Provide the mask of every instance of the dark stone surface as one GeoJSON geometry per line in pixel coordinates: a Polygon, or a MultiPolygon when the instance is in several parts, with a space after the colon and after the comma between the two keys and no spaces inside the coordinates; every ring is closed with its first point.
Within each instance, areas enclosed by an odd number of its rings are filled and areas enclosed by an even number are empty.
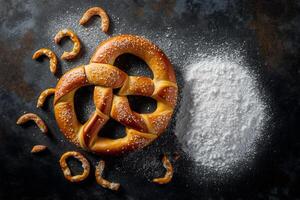
{"type": "MultiPolygon", "coordinates": [[[[300,108],[300,69],[299,65],[300,25],[300,1],[286,0],[262,1],[218,0],[185,0],[181,1],[167,0],[146,1],[142,0],[128,1],[32,1],[15,0],[8,1],[0,0],[0,118],[0,199],[36,199],[40,200],[77,199],[232,199],[300,199],[300,108]],[[232,177],[207,179],[205,169],[200,169],[187,157],[183,155],[181,159],[175,163],[175,173],[173,181],[169,185],[159,186],[148,181],[164,172],[159,157],[163,152],[172,153],[177,150],[182,153],[173,131],[174,123],[164,135],[147,148],[116,158],[104,158],[81,151],[65,140],[59,131],[54,118],[51,97],[44,110],[35,108],[37,98],[41,90],[55,85],[57,80],[49,71],[47,61],[41,62],[32,61],[31,57],[34,51],[42,47],[50,47],[59,55],[71,45],[67,42],[58,47],[54,45],[49,35],[59,30],[48,30],[54,19],[57,24],[64,23],[64,17],[72,13],[79,17],[87,7],[100,5],[105,8],[112,19],[110,34],[131,33],[143,35],[159,45],[166,53],[174,65],[181,88],[184,83],[179,69],[188,55],[196,51],[195,43],[199,42],[199,48],[209,50],[210,45],[217,47],[225,42],[233,47],[243,45],[247,61],[253,70],[260,74],[260,83],[269,98],[274,115],[268,133],[269,139],[260,145],[258,156],[253,166],[246,170],[236,170],[232,177]],[[116,193],[102,188],[96,184],[93,175],[81,184],[73,184],[66,181],[61,172],[58,161],[62,153],[68,150],[78,150],[87,156],[93,167],[100,158],[107,160],[106,178],[120,182],[122,186],[121,191],[116,193]],[[25,111],[38,113],[49,125],[51,137],[46,137],[32,124],[22,127],[14,125],[16,120],[25,111]],[[30,150],[34,144],[46,144],[50,149],[42,155],[30,155],[30,150]],[[174,48],[168,46],[165,41],[173,40],[174,48]],[[171,38],[164,33],[169,31],[173,33],[171,38]],[[184,43],[178,47],[179,41],[184,43]],[[60,16],[59,20],[54,16],[60,16]]],[[[93,20],[86,28],[96,27],[94,34],[100,38],[91,44],[82,37],[84,48],[81,58],[68,63],[61,61],[60,66],[61,70],[57,78],[68,69],[80,64],[87,63],[96,45],[106,37],[100,30],[98,20],[93,20]]],[[[140,61],[132,59],[125,60],[120,61],[124,66],[133,64],[144,65],[140,61]]],[[[87,101],[91,102],[89,96],[91,89],[81,94],[86,97],[78,105],[82,105],[87,101]]],[[[80,168],[77,162],[70,162],[77,172],[80,168]]],[[[83,108],[82,113],[88,115],[83,108]]]]}

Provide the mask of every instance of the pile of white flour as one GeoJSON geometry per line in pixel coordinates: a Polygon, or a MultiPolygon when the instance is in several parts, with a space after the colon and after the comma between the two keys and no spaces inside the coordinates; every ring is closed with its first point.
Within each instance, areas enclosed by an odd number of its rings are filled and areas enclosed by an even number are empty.
{"type": "Polygon", "coordinates": [[[257,86],[256,80],[244,66],[241,60],[233,61],[226,56],[203,57],[199,62],[186,66],[184,75],[185,85],[182,91],[182,99],[177,117],[175,133],[182,144],[184,151],[190,155],[195,160],[197,164],[219,173],[225,173],[233,169],[233,167],[242,162],[251,160],[254,156],[257,142],[261,137],[263,129],[268,117],[267,106],[262,98],[257,86]]]}

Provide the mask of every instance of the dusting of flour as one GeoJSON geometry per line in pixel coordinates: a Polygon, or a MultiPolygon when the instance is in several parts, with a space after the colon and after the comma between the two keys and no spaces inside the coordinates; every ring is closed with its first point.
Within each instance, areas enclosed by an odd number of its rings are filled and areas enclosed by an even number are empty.
{"type": "Polygon", "coordinates": [[[177,116],[176,128],[175,132],[179,140],[182,144],[184,151],[190,155],[198,164],[219,173],[225,173],[231,170],[235,166],[243,161],[248,160],[254,157],[256,145],[261,136],[267,117],[267,107],[262,98],[258,89],[256,80],[244,66],[241,59],[237,60],[232,59],[225,55],[218,56],[206,56],[194,63],[187,66],[184,75],[185,85],[182,91],[182,99],[177,116]]]}

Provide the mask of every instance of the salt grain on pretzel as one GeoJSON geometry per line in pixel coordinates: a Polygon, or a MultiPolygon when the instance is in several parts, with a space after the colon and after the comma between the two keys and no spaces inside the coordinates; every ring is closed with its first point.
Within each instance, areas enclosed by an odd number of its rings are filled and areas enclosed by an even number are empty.
{"type": "Polygon", "coordinates": [[[33,146],[33,147],[31,151],[31,153],[38,153],[46,150],[47,148],[47,146],[43,145],[37,145],[33,146]]]}
{"type": "Polygon", "coordinates": [[[74,44],[73,48],[71,52],[67,52],[65,51],[61,57],[61,59],[65,60],[69,60],[73,59],[79,54],[81,47],[80,41],[79,40],[77,36],[72,30],[68,29],[64,29],[60,31],[59,31],[56,35],[54,39],[55,43],[58,44],[60,43],[61,39],[65,37],[69,37],[72,41],[74,44]]]}
{"type": "Polygon", "coordinates": [[[31,120],[34,121],[43,133],[47,133],[48,129],[45,123],[37,114],[32,113],[28,113],[23,115],[17,120],[16,124],[20,125],[26,123],[26,122],[31,120]]]}
{"type": "Polygon", "coordinates": [[[67,139],[78,146],[95,153],[102,154],[116,155],[145,147],[153,141],[161,134],[165,131],[171,119],[175,106],[177,98],[177,85],[174,71],[170,62],[164,53],[156,46],[148,40],[142,37],[133,35],[120,35],[108,39],[100,44],[91,59],[90,64],[74,68],[63,75],[57,84],[54,99],[54,110],[57,123],[60,129],[67,139]],[[94,85],[94,102],[96,107],[95,111],[87,122],[82,125],[78,120],[74,106],[74,95],[76,90],[87,85],[94,85]],[[153,80],[147,77],[137,76],[130,76],[118,68],[113,65],[117,57],[126,53],[130,53],[140,57],[148,64],[154,75],[153,80]],[[157,107],[155,111],[151,113],[141,114],[133,111],[130,107],[127,95],[139,95],[151,97],[157,101],[157,107]],[[114,139],[103,137],[97,134],[110,117],[126,126],[126,137],[114,139]],[[120,88],[117,95],[113,94],[114,88],[120,88]]]}
{"type": "Polygon", "coordinates": [[[83,14],[83,15],[79,22],[81,26],[82,25],[83,25],[87,22],[88,22],[90,18],[96,15],[100,16],[101,18],[102,24],[101,22],[102,31],[106,33],[108,32],[109,26],[109,18],[106,12],[100,7],[93,7],[89,9],[83,14]]]}
{"type": "Polygon", "coordinates": [[[165,184],[169,183],[172,179],[173,175],[173,168],[171,163],[167,157],[168,156],[164,155],[162,160],[164,168],[166,169],[166,173],[165,173],[164,177],[160,178],[157,178],[153,179],[153,182],[160,184],[165,184]]]}
{"type": "Polygon", "coordinates": [[[42,107],[45,101],[48,96],[54,94],[55,92],[55,88],[51,88],[44,90],[40,95],[37,102],[37,108],[38,108],[42,107]]]}
{"type": "Polygon", "coordinates": [[[34,60],[39,58],[40,56],[44,55],[48,57],[50,61],[50,71],[54,74],[56,73],[57,67],[57,62],[58,64],[57,58],[54,52],[49,49],[45,48],[41,48],[43,49],[40,49],[33,54],[32,59],[34,59],[34,60]]]}
{"type": "Polygon", "coordinates": [[[117,191],[119,189],[120,185],[119,183],[110,182],[103,178],[102,176],[105,166],[105,161],[101,160],[100,160],[97,166],[96,165],[95,175],[97,183],[103,187],[111,190],[117,191]]]}
{"type": "Polygon", "coordinates": [[[74,151],[71,151],[64,153],[60,159],[59,163],[60,163],[61,168],[66,179],[70,181],[71,182],[79,182],[85,179],[86,179],[90,172],[90,164],[88,160],[81,154],[78,152],[74,151]],[[74,177],[71,173],[71,171],[66,161],[69,157],[73,157],[77,159],[82,163],[83,173],[79,175],[74,175],[74,177]]]}

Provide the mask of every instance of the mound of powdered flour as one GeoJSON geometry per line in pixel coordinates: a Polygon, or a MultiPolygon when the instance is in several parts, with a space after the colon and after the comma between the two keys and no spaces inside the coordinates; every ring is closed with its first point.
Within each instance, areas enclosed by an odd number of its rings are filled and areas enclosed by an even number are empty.
{"type": "Polygon", "coordinates": [[[226,56],[208,56],[201,59],[197,62],[186,67],[184,74],[185,85],[182,91],[182,99],[177,116],[176,127],[175,133],[182,144],[184,151],[190,155],[198,164],[219,173],[225,173],[229,171],[238,164],[244,161],[248,161],[254,158],[257,141],[261,138],[263,129],[268,117],[267,112],[267,107],[262,98],[257,86],[256,80],[244,66],[242,60],[233,61],[226,56]]]}

